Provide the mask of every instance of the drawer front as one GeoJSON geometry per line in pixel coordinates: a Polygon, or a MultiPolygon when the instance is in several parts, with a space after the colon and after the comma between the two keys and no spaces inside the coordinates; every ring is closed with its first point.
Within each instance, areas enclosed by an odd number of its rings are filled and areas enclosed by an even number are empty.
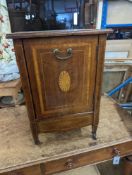
{"type": "Polygon", "coordinates": [[[0,175],[41,175],[40,165],[36,165],[34,166],[25,168],[13,171],[5,173],[3,173],[1,174],[0,172],[0,175]]]}
{"type": "Polygon", "coordinates": [[[128,155],[132,153],[132,141],[130,142],[122,143],[117,145],[111,146],[108,147],[95,150],[84,153],[78,153],[77,155],[71,156],[57,160],[46,163],[44,166],[44,163],[42,168],[44,169],[46,175],[47,175],[58,172],[63,171],[64,171],[79,167],[92,164],[111,159],[116,155],[116,151],[119,151],[121,157],[122,156],[128,155]]]}
{"type": "Polygon", "coordinates": [[[60,38],[34,39],[30,39],[24,40],[24,44],[26,56],[26,60],[29,74],[34,104],[38,119],[39,118],[43,117],[60,116],[77,113],[89,112],[93,111],[93,98],[95,82],[96,66],[96,56],[97,36],[91,37],[72,37],[60,38]]]}

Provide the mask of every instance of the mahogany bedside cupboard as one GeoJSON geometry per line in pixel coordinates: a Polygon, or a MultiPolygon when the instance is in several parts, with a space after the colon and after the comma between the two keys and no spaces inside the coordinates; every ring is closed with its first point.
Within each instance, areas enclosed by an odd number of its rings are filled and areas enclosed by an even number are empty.
{"type": "Polygon", "coordinates": [[[100,102],[102,77],[104,57],[106,38],[108,33],[112,32],[112,30],[88,30],[80,29],[78,30],[58,30],[52,31],[30,32],[18,32],[7,35],[7,38],[12,38],[14,41],[17,61],[19,68],[28,111],[32,133],[35,143],[39,144],[38,134],[44,132],[58,132],[83,127],[88,125],[92,125],[92,135],[95,140],[96,136],[96,132],[99,120],[99,108],[100,102]]]}

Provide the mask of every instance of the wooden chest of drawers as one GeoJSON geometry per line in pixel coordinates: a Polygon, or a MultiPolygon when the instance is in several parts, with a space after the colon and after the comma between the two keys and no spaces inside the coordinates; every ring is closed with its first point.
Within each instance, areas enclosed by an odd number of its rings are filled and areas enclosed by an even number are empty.
{"type": "Polygon", "coordinates": [[[92,125],[92,132],[93,138],[96,138],[96,132],[99,120],[99,115],[100,93],[102,76],[104,55],[106,36],[112,30],[74,30],[66,31],[61,31],[28,32],[20,32],[7,35],[8,38],[13,38],[14,40],[16,54],[22,80],[23,88],[25,94],[27,107],[32,131],[35,142],[37,144],[39,143],[38,134],[42,132],[65,131],[71,129],[92,125]]]}

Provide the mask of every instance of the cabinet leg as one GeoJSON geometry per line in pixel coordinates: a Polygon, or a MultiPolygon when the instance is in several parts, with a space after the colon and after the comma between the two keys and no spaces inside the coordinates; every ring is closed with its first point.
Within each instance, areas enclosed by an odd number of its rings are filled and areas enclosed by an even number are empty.
{"type": "Polygon", "coordinates": [[[39,140],[38,136],[35,138],[34,136],[34,141],[36,145],[40,145],[41,143],[39,140]]]}
{"type": "Polygon", "coordinates": [[[39,140],[37,129],[37,128],[36,124],[32,123],[31,124],[31,128],[34,141],[36,145],[42,144],[41,143],[39,140]]]}
{"type": "Polygon", "coordinates": [[[92,137],[95,141],[97,139],[96,137],[97,127],[99,126],[95,125],[92,125],[92,137]]]}

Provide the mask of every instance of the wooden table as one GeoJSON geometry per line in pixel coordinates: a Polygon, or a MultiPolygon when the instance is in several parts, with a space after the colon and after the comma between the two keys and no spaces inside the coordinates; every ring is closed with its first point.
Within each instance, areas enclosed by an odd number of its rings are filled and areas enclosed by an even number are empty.
{"type": "Polygon", "coordinates": [[[16,105],[18,101],[17,96],[18,98],[18,93],[20,90],[22,86],[20,78],[19,79],[7,82],[0,83],[0,96],[12,96],[14,101],[15,106],[16,105]]]}
{"type": "Polygon", "coordinates": [[[21,106],[13,108],[7,109],[5,108],[0,110],[0,174],[7,175],[31,175],[50,174],[66,170],[72,169],[77,167],[91,164],[95,164],[112,158],[115,154],[113,150],[115,148],[119,150],[121,156],[131,155],[132,151],[132,116],[127,115],[124,111],[120,110],[116,106],[112,100],[106,97],[102,97],[101,104],[100,122],[97,134],[98,138],[96,141],[91,138],[91,128],[87,127],[63,133],[58,133],[40,134],[40,140],[44,143],[38,146],[34,144],[29,126],[29,123],[25,106],[21,106]],[[10,172],[8,173],[2,173],[4,172],[10,172]]]}

